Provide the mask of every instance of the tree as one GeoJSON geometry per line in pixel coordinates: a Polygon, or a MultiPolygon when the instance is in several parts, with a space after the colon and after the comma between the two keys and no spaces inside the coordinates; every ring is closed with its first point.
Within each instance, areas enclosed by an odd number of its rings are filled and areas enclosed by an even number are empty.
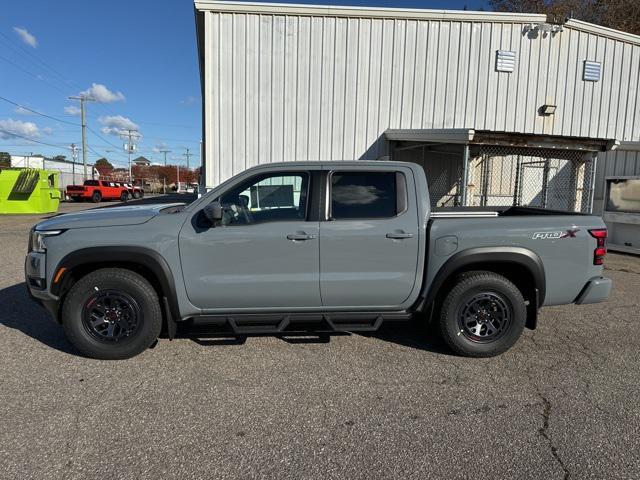
{"type": "Polygon", "coordinates": [[[7,152],[0,152],[0,167],[10,167],[11,161],[11,155],[7,152]]]}
{"type": "Polygon", "coordinates": [[[66,156],[64,155],[57,155],[53,157],[52,160],[57,161],[63,162],[67,161],[66,156]]]}
{"type": "Polygon", "coordinates": [[[113,165],[105,158],[99,158],[95,163],[95,167],[97,171],[98,171],[100,175],[107,175],[113,171],[114,169],[113,165]]]}
{"type": "Polygon", "coordinates": [[[540,13],[549,15],[553,21],[560,22],[567,18],[573,18],[635,34],[640,34],[640,2],[625,0],[609,0],[605,1],[597,0],[490,0],[489,3],[494,11],[540,13]]]}

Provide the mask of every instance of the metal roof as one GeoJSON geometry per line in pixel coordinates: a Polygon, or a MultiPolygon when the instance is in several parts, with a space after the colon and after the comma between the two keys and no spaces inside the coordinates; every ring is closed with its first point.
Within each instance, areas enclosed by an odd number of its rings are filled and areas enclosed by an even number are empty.
{"type": "MultiPolygon", "coordinates": [[[[338,17],[404,19],[456,21],[479,21],[495,23],[508,22],[517,22],[537,24],[547,22],[547,16],[543,14],[457,10],[435,9],[419,9],[388,7],[372,7],[296,4],[203,0],[195,0],[194,4],[197,11],[206,11],[284,15],[338,17]]],[[[640,45],[640,36],[570,18],[563,26],[634,44],[640,45]]]]}
{"type": "Polygon", "coordinates": [[[435,143],[501,145],[534,148],[544,148],[570,150],[605,151],[616,149],[620,144],[618,140],[551,135],[518,133],[513,132],[480,131],[472,129],[388,129],[383,133],[387,139],[393,141],[435,143]]]}

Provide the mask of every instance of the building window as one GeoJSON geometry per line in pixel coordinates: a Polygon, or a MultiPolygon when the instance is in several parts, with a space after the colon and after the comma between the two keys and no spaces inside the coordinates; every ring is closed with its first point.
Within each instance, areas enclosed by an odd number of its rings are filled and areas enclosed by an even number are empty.
{"type": "Polygon", "coordinates": [[[251,178],[223,194],[219,199],[223,207],[223,216],[222,225],[244,225],[262,223],[273,221],[289,221],[293,220],[304,221],[306,216],[306,208],[309,179],[309,174],[305,172],[284,172],[259,175],[251,178]]]}
{"type": "Polygon", "coordinates": [[[331,205],[330,218],[334,220],[349,219],[388,218],[395,216],[403,211],[406,204],[406,191],[404,175],[394,172],[334,172],[331,177],[331,205]]]}

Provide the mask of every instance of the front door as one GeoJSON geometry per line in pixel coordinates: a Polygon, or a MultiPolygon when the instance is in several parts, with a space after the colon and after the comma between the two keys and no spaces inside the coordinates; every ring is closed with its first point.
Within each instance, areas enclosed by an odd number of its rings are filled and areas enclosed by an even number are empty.
{"type": "Polygon", "coordinates": [[[185,225],[180,235],[180,252],[188,297],[194,305],[205,310],[220,309],[227,311],[234,309],[268,308],[283,310],[320,306],[319,277],[319,224],[316,217],[313,221],[308,220],[310,173],[302,169],[258,174],[233,186],[219,197],[225,214],[217,226],[209,226],[203,219],[201,212],[196,213],[191,222],[185,225]]]}
{"type": "Polygon", "coordinates": [[[419,226],[415,186],[410,169],[383,169],[374,172],[366,169],[347,167],[330,172],[328,176],[328,220],[321,223],[321,293],[323,305],[328,307],[391,308],[400,306],[410,295],[415,285],[419,250],[419,226]]]}

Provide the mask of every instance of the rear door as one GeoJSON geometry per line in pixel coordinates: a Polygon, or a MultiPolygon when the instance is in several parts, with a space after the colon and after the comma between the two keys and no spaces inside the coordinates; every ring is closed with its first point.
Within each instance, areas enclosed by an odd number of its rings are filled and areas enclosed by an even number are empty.
{"type": "Polygon", "coordinates": [[[326,182],[325,221],[320,222],[320,281],[322,304],[327,307],[391,308],[400,306],[410,296],[415,284],[419,247],[418,208],[416,202],[416,189],[411,170],[407,168],[382,167],[374,171],[369,167],[351,167],[335,168],[328,172],[326,182]]]}

